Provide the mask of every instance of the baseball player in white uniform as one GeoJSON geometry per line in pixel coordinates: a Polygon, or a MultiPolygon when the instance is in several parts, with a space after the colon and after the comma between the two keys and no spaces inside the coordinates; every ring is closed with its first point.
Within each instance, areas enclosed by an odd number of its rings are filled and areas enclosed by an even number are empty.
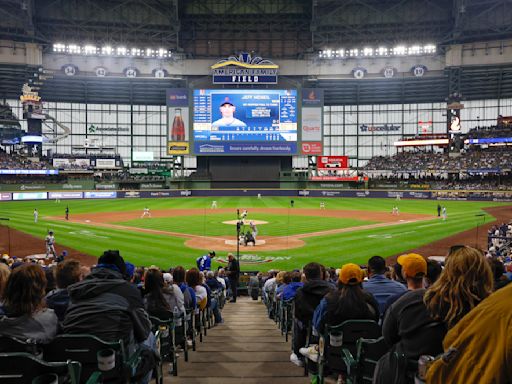
{"type": "Polygon", "coordinates": [[[46,249],[46,259],[51,253],[55,259],[56,256],[54,232],[53,231],[49,231],[48,234],[45,239],[46,249]]]}
{"type": "Polygon", "coordinates": [[[216,209],[217,207],[217,201],[213,200],[215,201],[212,201],[211,208],[212,209],[216,209]]]}
{"type": "Polygon", "coordinates": [[[150,209],[147,207],[145,207],[143,211],[143,215],[142,213],[141,218],[143,218],[147,216],[147,217],[151,217],[150,209]]]}
{"type": "Polygon", "coordinates": [[[36,209],[35,208],[33,213],[34,217],[34,222],[37,223],[38,221],[38,210],[36,209]]]}

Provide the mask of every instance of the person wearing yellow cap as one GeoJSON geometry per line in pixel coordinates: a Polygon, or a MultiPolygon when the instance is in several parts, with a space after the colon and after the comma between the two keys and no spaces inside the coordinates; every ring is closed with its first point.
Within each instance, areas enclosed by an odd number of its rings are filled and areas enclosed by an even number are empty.
{"type": "MultiPolygon", "coordinates": [[[[364,276],[363,270],[356,264],[350,263],[344,265],[341,269],[338,278],[338,290],[328,294],[324,297],[315,311],[313,318],[313,326],[319,334],[322,333],[326,324],[334,326],[342,323],[347,320],[362,320],[366,319],[378,321],[380,314],[378,304],[373,296],[362,289],[362,283],[364,276]]],[[[300,353],[314,361],[318,359],[317,354],[315,357],[315,346],[309,347],[300,349],[300,353]]]]}
{"type": "Polygon", "coordinates": [[[398,372],[393,361],[394,352],[403,353],[409,359],[417,359],[422,355],[436,355],[442,352],[442,341],[447,329],[443,322],[435,320],[430,314],[424,302],[425,289],[423,287],[423,279],[427,272],[427,263],[424,257],[418,254],[412,253],[398,257],[397,261],[402,268],[403,278],[407,281],[408,291],[397,298],[386,310],[383,322],[383,336],[388,345],[392,346],[390,351],[379,360],[374,375],[374,383],[379,384],[394,382],[399,382],[399,378],[393,375],[400,373],[405,376],[407,372],[398,372]]]}

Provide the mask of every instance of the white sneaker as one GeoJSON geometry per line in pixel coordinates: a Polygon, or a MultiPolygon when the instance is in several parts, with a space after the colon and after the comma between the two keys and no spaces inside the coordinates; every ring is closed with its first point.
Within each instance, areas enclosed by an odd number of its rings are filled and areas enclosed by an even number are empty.
{"type": "Polygon", "coordinates": [[[290,356],[290,361],[296,365],[300,367],[303,367],[304,364],[302,360],[301,361],[295,353],[292,353],[290,356]]]}
{"type": "Polygon", "coordinates": [[[300,348],[299,352],[304,356],[314,362],[318,362],[319,354],[318,350],[316,345],[312,345],[312,346],[300,348]]]}
{"type": "Polygon", "coordinates": [[[194,346],[193,345],[193,341],[189,339],[187,339],[187,345],[190,347],[194,346]]]}

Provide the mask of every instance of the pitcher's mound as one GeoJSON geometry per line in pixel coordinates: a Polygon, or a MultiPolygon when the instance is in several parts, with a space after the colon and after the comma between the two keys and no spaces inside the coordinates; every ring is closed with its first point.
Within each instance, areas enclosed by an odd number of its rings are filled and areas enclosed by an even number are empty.
{"type": "MultiPolygon", "coordinates": [[[[259,225],[268,224],[268,222],[260,220],[253,220],[245,219],[244,221],[245,225],[247,225],[252,221],[255,225],[259,225]]],[[[234,225],[238,224],[238,220],[231,220],[229,221],[224,221],[223,224],[234,225]]]]}
{"type": "MultiPolygon", "coordinates": [[[[230,245],[235,245],[235,247],[237,243],[236,240],[225,240],[225,244],[230,245]]],[[[266,241],[264,240],[256,240],[256,246],[260,246],[266,244],[266,241]]],[[[253,244],[249,245],[250,246],[253,244]]]]}

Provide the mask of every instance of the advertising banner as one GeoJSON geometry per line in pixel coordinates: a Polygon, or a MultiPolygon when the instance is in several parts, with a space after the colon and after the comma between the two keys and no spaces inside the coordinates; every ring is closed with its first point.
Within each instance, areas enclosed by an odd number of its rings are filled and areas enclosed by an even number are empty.
{"type": "Polygon", "coordinates": [[[131,198],[139,198],[141,197],[141,193],[138,191],[125,191],[127,192],[122,192],[118,193],[118,197],[131,198]]]}
{"type": "Polygon", "coordinates": [[[150,151],[133,151],[133,161],[154,161],[154,152],[150,151]]]}
{"type": "Polygon", "coordinates": [[[188,89],[184,88],[175,88],[166,90],[167,100],[167,125],[168,155],[174,155],[189,154],[189,130],[190,126],[189,121],[189,104],[188,89]]]}
{"type": "Polygon", "coordinates": [[[140,189],[160,189],[164,188],[164,185],[161,183],[141,183],[140,185],[140,189]]]}
{"type": "Polygon", "coordinates": [[[94,168],[101,169],[112,169],[116,168],[116,163],[115,159],[96,159],[96,167],[94,168]]]}
{"type": "Polygon", "coordinates": [[[189,154],[190,150],[190,146],[188,142],[183,142],[169,141],[168,144],[168,148],[167,153],[170,155],[182,155],[189,154]]]}
{"type": "Polygon", "coordinates": [[[49,192],[48,197],[50,199],[79,199],[83,198],[83,193],[81,192],[49,192]]]}
{"type": "Polygon", "coordinates": [[[323,151],[323,147],[321,142],[302,142],[301,145],[302,153],[306,155],[322,155],[323,151]]]}
{"type": "Polygon", "coordinates": [[[56,170],[40,170],[18,169],[0,169],[0,175],[53,175],[58,175],[60,171],[56,170]]]}
{"type": "Polygon", "coordinates": [[[322,108],[303,108],[302,113],[302,141],[317,141],[317,142],[322,140],[322,108]]]}
{"type": "Polygon", "coordinates": [[[358,176],[312,176],[308,180],[315,181],[349,181],[356,182],[361,180],[358,176]]]}
{"type": "Polygon", "coordinates": [[[12,194],[12,199],[15,200],[46,200],[47,198],[47,192],[24,192],[18,193],[16,192],[12,194]]]}
{"type": "Polygon", "coordinates": [[[302,107],[323,107],[324,103],[324,90],[315,88],[302,88],[302,107]]]}
{"type": "Polygon", "coordinates": [[[94,191],[95,192],[84,192],[84,198],[87,199],[109,199],[116,198],[117,196],[117,192],[115,191],[102,192],[98,192],[94,191]]]}
{"type": "Polygon", "coordinates": [[[113,190],[118,189],[118,185],[115,183],[102,183],[104,184],[99,183],[97,185],[96,183],[95,189],[100,190],[113,190]]]}
{"type": "Polygon", "coordinates": [[[349,165],[348,156],[321,156],[317,158],[317,169],[348,169],[349,165]]]}
{"type": "Polygon", "coordinates": [[[160,191],[158,192],[150,192],[150,197],[154,197],[158,198],[165,197],[171,197],[171,192],[169,191],[160,191]]]}
{"type": "Polygon", "coordinates": [[[0,193],[0,200],[4,201],[7,200],[12,200],[12,194],[10,193],[0,193]]]}
{"type": "Polygon", "coordinates": [[[229,143],[207,144],[203,144],[196,142],[194,144],[194,150],[196,154],[206,154],[210,155],[223,154],[276,154],[290,155],[295,154],[297,147],[296,143],[272,143],[264,144],[260,143],[256,144],[236,142],[229,143]]]}
{"type": "Polygon", "coordinates": [[[64,169],[81,169],[88,168],[90,165],[90,159],[80,158],[53,158],[52,161],[53,166],[57,168],[64,169]]]}

